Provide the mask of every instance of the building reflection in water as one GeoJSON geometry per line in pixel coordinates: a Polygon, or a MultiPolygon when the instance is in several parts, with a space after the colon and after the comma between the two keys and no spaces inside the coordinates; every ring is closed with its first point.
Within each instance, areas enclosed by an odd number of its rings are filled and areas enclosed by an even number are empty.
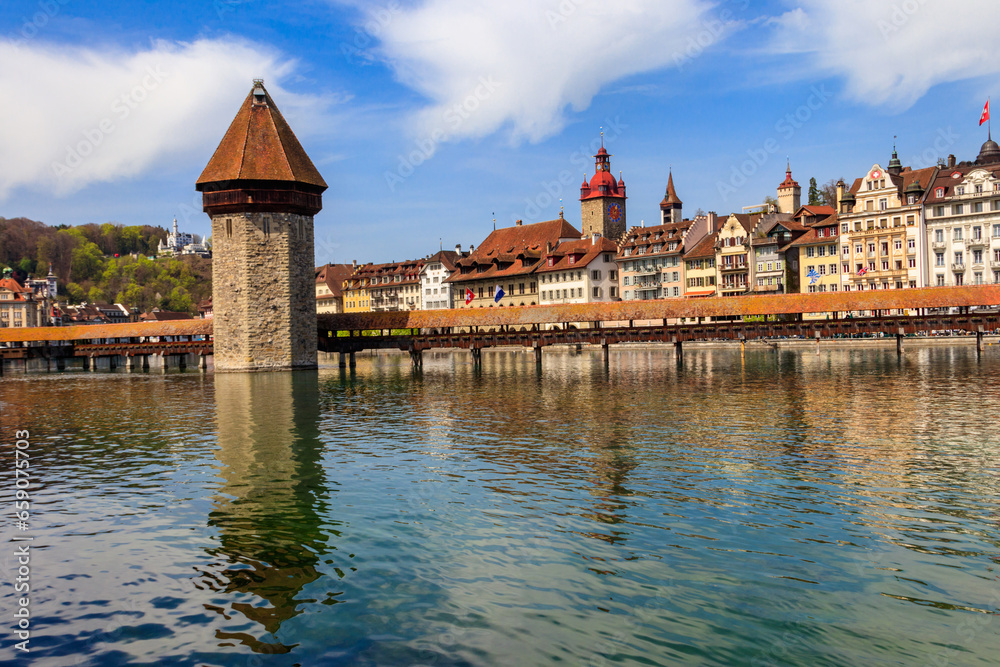
{"type": "MultiPolygon", "coordinates": [[[[281,643],[278,633],[286,622],[302,613],[307,605],[321,600],[301,596],[305,588],[325,575],[318,563],[329,548],[328,536],[338,536],[337,523],[324,519],[328,506],[319,435],[318,377],[315,373],[219,374],[215,375],[219,476],[223,480],[207,522],[217,533],[217,546],[208,551],[213,562],[201,572],[196,585],[215,592],[220,605],[205,605],[231,622],[241,616],[260,626],[259,633],[217,631],[217,637],[229,645],[239,642],[260,653],[286,653],[295,646],[281,643]]],[[[334,601],[339,592],[323,591],[324,602],[334,601]]]]}

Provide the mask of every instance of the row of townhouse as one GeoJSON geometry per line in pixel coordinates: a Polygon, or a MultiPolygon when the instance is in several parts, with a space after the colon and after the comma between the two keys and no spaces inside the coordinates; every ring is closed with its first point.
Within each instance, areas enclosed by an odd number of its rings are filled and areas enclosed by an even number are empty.
{"type": "Polygon", "coordinates": [[[876,163],[849,186],[839,181],[833,205],[801,205],[801,188],[788,169],[777,189],[777,205],[751,214],[701,215],[686,219],[670,173],[659,226],[626,226],[624,179],[610,176],[610,156],[603,147],[595,157],[595,175],[580,187],[582,231],[575,228],[561,215],[555,220],[496,229],[476,249],[447,251],[415,261],[355,267],[342,288],[345,312],[413,309],[504,307],[605,301],[730,296],[753,294],[877,290],[976,284],[1000,284],[1000,146],[989,139],[975,161],[958,163],[953,155],[937,166],[917,169],[902,166],[895,148],[886,168],[876,163]]]}

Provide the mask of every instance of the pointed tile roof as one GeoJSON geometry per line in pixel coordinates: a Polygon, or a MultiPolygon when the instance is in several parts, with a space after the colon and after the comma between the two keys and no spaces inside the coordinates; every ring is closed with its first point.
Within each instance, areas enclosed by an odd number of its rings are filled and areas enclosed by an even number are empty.
{"type": "Polygon", "coordinates": [[[295,182],[326,189],[327,185],[260,81],[255,81],[254,85],[212,157],[197,181],[197,190],[207,183],[240,180],[295,182]]]}
{"type": "Polygon", "coordinates": [[[681,205],[682,203],[676,193],[672,177],[672,171],[671,171],[668,178],[668,182],[665,197],[661,204],[661,208],[668,208],[672,205],[681,205]]]}

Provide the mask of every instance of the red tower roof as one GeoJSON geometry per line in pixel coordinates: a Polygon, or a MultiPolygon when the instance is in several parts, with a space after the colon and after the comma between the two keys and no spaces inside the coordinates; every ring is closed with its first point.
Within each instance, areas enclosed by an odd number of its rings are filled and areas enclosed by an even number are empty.
{"type": "Polygon", "coordinates": [[[789,188],[791,187],[796,188],[800,187],[798,183],[792,179],[791,171],[790,167],[790,163],[788,163],[786,171],[786,179],[779,185],[779,189],[789,188]]]}
{"type": "Polygon", "coordinates": [[[325,190],[327,185],[260,81],[255,81],[251,90],[209,162],[198,179],[196,186],[201,191],[205,184],[240,180],[294,182],[325,190]]]}
{"type": "Polygon", "coordinates": [[[673,204],[679,206],[683,204],[676,193],[672,177],[672,170],[668,177],[668,182],[664,199],[661,203],[661,209],[671,208],[673,204]]]}
{"type": "Polygon", "coordinates": [[[625,199],[625,186],[623,180],[616,181],[610,171],[610,155],[602,145],[595,156],[595,174],[587,185],[586,180],[581,188],[581,201],[596,198],[609,197],[625,199]]]}

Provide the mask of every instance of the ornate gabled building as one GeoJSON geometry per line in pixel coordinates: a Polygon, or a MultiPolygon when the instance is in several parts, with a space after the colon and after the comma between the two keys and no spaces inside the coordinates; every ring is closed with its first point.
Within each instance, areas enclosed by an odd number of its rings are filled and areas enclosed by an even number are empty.
{"type": "Polygon", "coordinates": [[[447,279],[454,291],[453,299],[455,308],[505,307],[535,305],[539,303],[538,277],[535,272],[543,257],[562,242],[580,240],[581,233],[560,215],[559,219],[525,225],[519,220],[514,226],[494,230],[469,256],[455,260],[457,270],[447,279]],[[503,290],[503,297],[496,300],[497,286],[503,290]]]}
{"type": "Polygon", "coordinates": [[[195,188],[203,193],[203,207],[212,220],[213,252],[214,359],[216,371],[241,371],[316,368],[317,347],[313,216],[322,209],[322,194],[328,187],[260,81],[256,81],[197,183],[195,188]]]}
{"type": "Polygon", "coordinates": [[[6,269],[0,281],[0,327],[5,328],[10,327],[15,328],[45,326],[49,321],[46,299],[33,293],[32,289],[21,285],[12,276],[11,269],[6,269]]]}
{"type": "Polygon", "coordinates": [[[626,185],[621,177],[616,181],[611,172],[610,155],[604,147],[603,142],[595,157],[595,173],[589,182],[585,179],[581,187],[581,221],[583,236],[591,237],[595,233],[617,242],[622,236],[627,228],[626,223],[626,185]]]}
{"type": "Polygon", "coordinates": [[[925,243],[928,250],[925,256],[928,280],[930,286],[947,286],[977,284],[1000,284],[1000,150],[990,137],[984,144],[976,161],[956,164],[954,156],[941,168],[930,187],[925,200],[925,243]]]}
{"type": "Polygon", "coordinates": [[[733,213],[722,225],[717,236],[715,245],[717,274],[716,278],[719,294],[723,296],[736,296],[749,292],[752,284],[750,257],[751,243],[750,234],[757,220],[754,216],[733,213]]]}
{"type": "Polygon", "coordinates": [[[889,169],[874,165],[846,191],[843,183],[838,184],[838,215],[840,227],[840,257],[842,289],[849,290],[898,289],[913,288],[926,284],[920,260],[924,244],[920,231],[923,227],[924,199],[939,167],[933,167],[915,170],[901,166],[894,148],[889,169]]]}

